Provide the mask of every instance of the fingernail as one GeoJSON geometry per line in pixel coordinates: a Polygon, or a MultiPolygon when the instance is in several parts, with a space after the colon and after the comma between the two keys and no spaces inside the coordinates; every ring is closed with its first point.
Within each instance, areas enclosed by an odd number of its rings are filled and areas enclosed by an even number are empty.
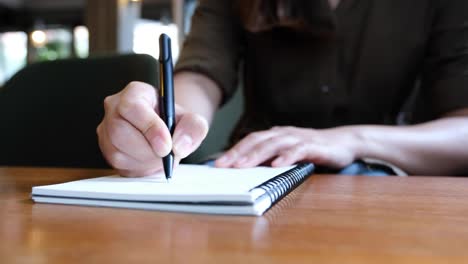
{"type": "Polygon", "coordinates": [[[191,137],[187,135],[183,135],[178,139],[176,140],[174,146],[174,151],[178,153],[180,155],[185,156],[191,149],[193,141],[191,137]]]}
{"type": "Polygon", "coordinates": [[[158,136],[156,136],[152,139],[151,144],[153,146],[155,153],[159,156],[166,156],[171,150],[171,146],[170,142],[165,141],[162,137],[158,136]]]}

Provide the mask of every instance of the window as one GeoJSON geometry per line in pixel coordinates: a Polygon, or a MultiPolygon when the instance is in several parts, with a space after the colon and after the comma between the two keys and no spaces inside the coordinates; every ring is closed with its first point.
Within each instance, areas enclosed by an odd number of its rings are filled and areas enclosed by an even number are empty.
{"type": "Polygon", "coordinates": [[[27,34],[23,32],[7,32],[5,33],[0,33],[0,85],[3,85],[5,81],[9,79],[13,74],[26,65],[27,55],[27,34]]]}
{"type": "Polygon", "coordinates": [[[134,36],[133,51],[136,53],[142,53],[151,55],[157,59],[159,56],[159,44],[158,42],[160,33],[166,33],[171,39],[171,45],[172,51],[173,61],[176,61],[179,55],[179,48],[178,29],[175,24],[164,24],[158,21],[146,20],[140,19],[136,24],[134,31],[134,36]]]}

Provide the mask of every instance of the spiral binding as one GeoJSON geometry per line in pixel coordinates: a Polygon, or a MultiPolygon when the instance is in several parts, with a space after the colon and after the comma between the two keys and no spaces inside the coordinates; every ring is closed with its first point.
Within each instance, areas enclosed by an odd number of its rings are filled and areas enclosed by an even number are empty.
{"type": "Polygon", "coordinates": [[[259,188],[264,190],[271,200],[272,204],[276,202],[286,195],[294,189],[304,181],[307,177],[311,175],[314,170],[314,165],[310,163],[302,163],[291,169],[274,177],[267,181],[253,188],[254,189],[259,188]]]}

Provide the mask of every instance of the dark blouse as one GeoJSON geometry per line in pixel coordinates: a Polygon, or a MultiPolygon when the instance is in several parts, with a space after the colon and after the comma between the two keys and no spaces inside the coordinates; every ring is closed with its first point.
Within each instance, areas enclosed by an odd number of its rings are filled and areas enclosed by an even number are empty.
{"type": "Polygon", "coordinates": [[[308,30],[279,26],[256,32],[247,30],[233,1],[201,0],[192,20],[192,29],[185,42],[175,71],[188,70],[204,74],[215,81],[223,91],[223,101],[228,100],[237,87],[239,68],[243,69],[242,73],[245,101],[245,110],[233,135],[233,142],[253,131],[266,129],[276,125],[285,125],[315,128],[325,128],[343,125],[360,124],[395,124],[397,116],[418,82],[417,104],[424,115],[419,121],[433,119],[447,112],[468,106],[468,0],[343,0],[334,11],[324,4],[320,10],[302,10],[307,14],[329,19],[328,27],[324,30],[312,27],[308,30]]]}

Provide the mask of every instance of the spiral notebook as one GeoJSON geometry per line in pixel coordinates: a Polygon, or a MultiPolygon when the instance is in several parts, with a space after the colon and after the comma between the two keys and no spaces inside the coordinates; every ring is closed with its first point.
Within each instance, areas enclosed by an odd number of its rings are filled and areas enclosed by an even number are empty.
{"type": "Polygon", "coordinates": [[[239,215],[261,215],[267,210],[311,175],[314,169],[314,165],[310,163],[281,168],[261,167],[243,169],[230,169],[218,168],[202,165],[179,165],[174,171],[173,177],[168,183],[162,173],[139,178],[126,178],[115,175],[44,186],[37,186],[32,188],[32,198],[35,202],[78,205],[171,211],[198,213],[239,215]]]}

